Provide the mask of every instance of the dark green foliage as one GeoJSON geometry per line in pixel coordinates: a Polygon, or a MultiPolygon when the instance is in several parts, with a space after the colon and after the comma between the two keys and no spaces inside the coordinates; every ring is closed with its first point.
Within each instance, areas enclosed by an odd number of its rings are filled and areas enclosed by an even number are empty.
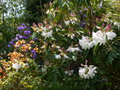
{"type": "Polygon", "coordinates": [[[45,4],[50,2],[51,1],[53,0],[26,0],[25,3],[26,11],[25,16],[26,22],[27,22],[31,25],[34,23],[40,23],[43,19],[44,14],[45,16],[45,10],[46,12],[44,5],[45,4]]]}

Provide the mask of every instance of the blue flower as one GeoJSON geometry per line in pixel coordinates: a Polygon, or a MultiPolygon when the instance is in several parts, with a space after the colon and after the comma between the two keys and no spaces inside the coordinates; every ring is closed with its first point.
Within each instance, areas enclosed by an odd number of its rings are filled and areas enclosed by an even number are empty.
{"type": "Polygon", "coordinates": [[[35,59],[37,57],[37,53],[33,54],[32,58],[35,59]]]}
{"type": "Polygon", "coordinates": [[[32,50],[31,53],[33,54],[32,58],[35,59],[37,56],[37,52],[34,50],[32,50]]]}
{"type": "Polygon", "coordinates": [[[27,30],[23,32],[25,33],[23,34],[30,35],[31,33],[31,31],[27,30]]]}
{"type": "Polygon", "coordinates": [[[82,18],[86,18],[86,15],[84,14],[83,13],[82,18]]]}
{"type": "Polygon", "coordinates": [[[36,51],[34,50],[32,50],[31,53],[36,53],[36,51]]]}
{"type": "Polygon", "coordinates": [[[17,36],[15,39],[16,41],[20,39],[18,38],[17,36]]]}
{"type": "Polygon", "coordinates": [[[11,45],[7,45],[7,47],[11,47],[11,45]]]}
{"type": "Polygon", "coordinates": [[[86,24],[85,22],[81,22],[80,25],[80,27],[85,28],[86,24]]]}
{"type": "Polygon", "coordinates": [[[26,28],[23,26],[19,27],[16,29],[21,30],[26,28]]]}
{"type": "Polygon", "coordinates": [[[20,37],[20,34],[16,34],[16,37],[20,37]]]}
{"type": "Polygon", "coordinates": [[[22,25],[23,26],[25,26],[24,22],[22,25]]]}
{"type": "Polygon", "coordinates": [[[19,38],[22,39],[29,39],[27,38],[29,37],[25,36],[20,35],[19,38]]]}
{"type": "Polygon", "coordinates": [[[9,44],[14,45],[14,39],[12,39],[9,43],[9,44]]]}
{"type": "Polygon", "coordinates": [[[82,10],[81,11],[80,9],[79,14],[82,14],[82,10]]]}

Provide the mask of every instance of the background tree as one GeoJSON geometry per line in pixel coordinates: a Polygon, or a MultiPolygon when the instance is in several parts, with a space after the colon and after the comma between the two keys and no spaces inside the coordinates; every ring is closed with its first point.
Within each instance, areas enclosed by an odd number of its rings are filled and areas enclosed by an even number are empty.
{"type": "Polygon", "coordinates": [[[27,22],[31,25],[33,23],[38,23],[42,21],[43,19],[44,16],[45,18],[45,10],[46,12],[44,4],[48,4],[50,2],[54,0],[26,0],[24,6],[25,4],[26,9],[25,18],[26,22],[27,22]]]}

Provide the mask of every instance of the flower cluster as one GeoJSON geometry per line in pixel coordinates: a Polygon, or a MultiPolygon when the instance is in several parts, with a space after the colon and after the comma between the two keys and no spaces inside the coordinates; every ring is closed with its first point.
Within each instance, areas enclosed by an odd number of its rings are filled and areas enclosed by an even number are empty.
{"type": "MultiPolygon", "coordinates": [[[[19,33],[20,34],[16,34],[16,37],[9,42],[8,47],[10,47],[14,45],[16,41],[24,39],[29,39],[29,38],[31,34],[31,30],[27,30],[31,28],[29,27],[24,24],[21,24],[23,25],[17,28],[19,29],[17,29],[19,33]]],[[[18,43],[20,43],[19,41],[18,43]]],[[[18,46],[19,48],[19,45],[18,46]]]]}
{"type": "Polygon", "coordinates": [[[15,62],[17,63],[12,63],[12,68],[16,70],[17,73],[19,69],[25,67],[29,66],[28,65],[27,63],[21,62],[15,62]]]}
{"type": "Polygon", "coordinates": [[[81,50],[77,47],[74,48],[70,46],[67,50],[68,52],[72,52],[79,51],[81,50]]]}
{"type": "Polygon", "coordinates": [[[24,57],[24,55],[15,51],[14,52],[10,52],[8,55],[10,60],[13,61],[15,61],[23,57],[24,57]]]}
{"type": "Polygon", "coordinates": [[[85,36],[87,37],[83,36],[82,35],[82,39],[79,40],[79,43],[83,50],[84,49],[86,49],[84,50],[89,49],[98,44],[102,45],[103,44],[104,45],[105,44],[107,40],[111,40],[116,37],[116,33],[115,33],[111,31],[107,32],[103,32],[99,30],[100,31],[94,32],[92,33],[92,37],[90,41],[89,37],[85,36]]]}
{"type": "Polygon", "coordinates": [[[51,28],[52,30],[52,26],[48,24],[46,23],[48,22],[43,22],[47,25],[45,26],[41,23],[42,24],[38,24],[38,28],[36,24],[33,24],[32,29],[37,32],[41,32],[41,35],[46,38],[52,37],[53,30],[52,32],[51,28]]]}
{"type": "Polygon", "coordinates": [[[8,47],[11,47],[11,44],[14,48],[16,50],[12,53],[9,53],[8,56],[10,56],[10,59],[18,59],[13,56],[17,56],[16,57],[20,54],[21,54],[25,57],[30,57],[34,59],[37,57],[38,51],[39,53],[37,42],[36,44],[37,38],[33,38],[33,39],[30,38],[32,34],[32,31],[30,29],[30,27],[29,27],[24,24],[21,25],[23,26],[18,27],[19,32],[20,33],[16,34],[16,37],[10,41],[8,47]]]}
{"type": "Polygon", "coordinates": [[[79,69],[79,73],[78,71],[80,77],[84,79],[89,79],[94,77],[97,72],[96,69],[98,68],[93,66],[94,65],[91,65],[87,66],[89,65],[84,65],[84,67],[80,67],[79,69]]]}

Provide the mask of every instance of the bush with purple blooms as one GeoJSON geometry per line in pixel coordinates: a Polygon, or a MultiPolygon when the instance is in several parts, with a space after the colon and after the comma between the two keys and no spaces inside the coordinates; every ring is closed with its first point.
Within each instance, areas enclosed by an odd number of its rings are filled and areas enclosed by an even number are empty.
{"type": "Polygon", "coordinates": [[[36,39],[38,38],[34,38],[30,37],[32,36],[32,31],[33,33],[32,29],[24,24],[23,24],[19,27],[18,27],[17,31],[19,32],[17,33],[15,38],[10,41],[8,45],[9,48],[13,48],[13,52],[14,50],[22,53],[23,54],[27,57],[32,57],[30,58],[36,59],[36,58],[40,51],[39,51],[37,43],[40,42],[36,39]]]}

